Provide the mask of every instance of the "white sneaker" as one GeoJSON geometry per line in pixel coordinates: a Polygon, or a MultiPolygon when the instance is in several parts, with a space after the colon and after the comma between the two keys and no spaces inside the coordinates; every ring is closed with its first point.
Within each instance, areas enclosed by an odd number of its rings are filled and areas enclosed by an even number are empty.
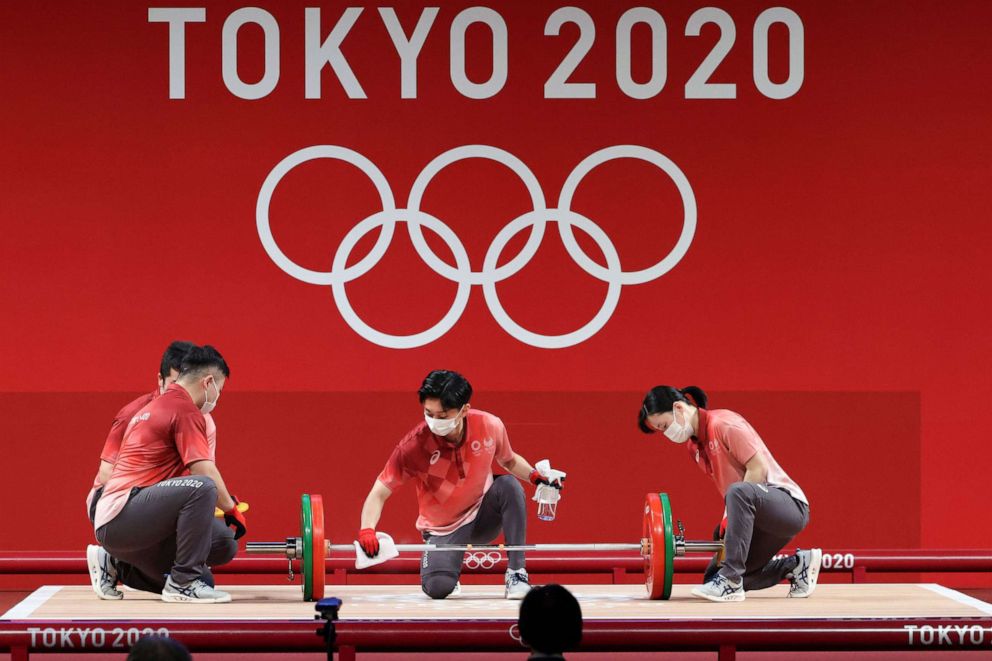
{"type": "Polygon", "coordinates": [[[161,594],[162,601],[169,602],[210,603],[226,603],[231,601],[231,595],[208,585],[204,581],[197,579],[184,586],[177,585],[169,575],[161,594]]]}
{"type": "Polygon", "coordinates": [[[112,557],[103,547],[96,545],[88,545],[86,551],[87,565],[92,587],[94,591],[100,599],[109,600],[123,599],[123,593],[116,589],[118,578],[117,570],[112,557]]]}
{"type": "Polygon", "coordinates": [[[457,582],[448,597],[458,597],[461,595],[462,589],[460,582],[457,582]]]}
{"type": "Polygon", "coordinates": [[[693,588],[691,593],[695,596],[707,599],[716,602],[737,602],[745,600],[745,593],[742,580],[735,584],[717,572],[711,580],[700,586],[693,588]]]}
{"type": "Polygon", "coordinates": [[[798,563],[790,576],[790,584],[789,598],[808,598],[814,591],[817,583],[822,557],[822,549],[814,548],[807,551],[797,550],[796,555],[798,563]]]}
{"type": "Polygon", "coordinates": [[[516,570],[508,569],[505,574],[505,599],[523,599],[531,588],[527,571],[523,569],[516,570]]]}

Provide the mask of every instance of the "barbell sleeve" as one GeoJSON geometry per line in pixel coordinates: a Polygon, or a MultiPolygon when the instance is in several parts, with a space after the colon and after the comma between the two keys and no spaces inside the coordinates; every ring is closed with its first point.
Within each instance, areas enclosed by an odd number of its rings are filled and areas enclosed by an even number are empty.
{"type": "Polygon", "coordinates": [[[690,552],[717,552],[723,550],[724,546],[723,542],[689,541],[680,542],[676,541],[676,547],[677,555],[682,555],[678,551],[679,545],[683,546],[685,551],[690,552]]]}
{"type": "Polygon", "coordinates": [[[246,546],[246,552],[252,554],[286,554],[291,547],[287,542],[249,542],[246,546]]]}

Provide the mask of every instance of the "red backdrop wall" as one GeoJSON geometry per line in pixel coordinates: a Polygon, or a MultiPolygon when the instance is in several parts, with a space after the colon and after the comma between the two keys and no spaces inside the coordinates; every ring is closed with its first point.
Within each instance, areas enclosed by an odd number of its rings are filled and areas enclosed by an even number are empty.
{"type": "MultiPolygon", "coordinates": [[[[569,80],[596,83],[595,99],[545,99],[544,85],[580,36],[575,24],[545,36],[545,24],[559,3],[493,3],[507,27],[507,80],[491,98],[469,99],[451,83],[451,23],[471,2],[443,3],[417,62],[417,98],[401,98],[400,62],[376,6],[367,3],[341,47],[367,98],[350,99],[330,67],[323,69],[321,99],[305,99],[305,2],[259,3],[279,24],[279,80],[273,91],[257,101],[236,97],[222,79],[222,29],[237,3],[178,3],[205,8],[205,22],[185,25],[185,98],[170,98],[169,27],[149,19],[149,4],[128,2],[7,2],[0,5],[1,230],[0,416],[6,481],[0,548],[77,549],[91,540],[82,505],[110,419],[121,405],[152,386],[160,352],[174,338],[213,343],[228,357],[233,373],[217,412],[220,467],[236,492],[252,503],[250,537],[278,539],[292,533],[300,491],[321,492],[333,500],[331,534],[351,538],[363,497],[396,440],[421,418],[414,392],[426,372],[439,366],[465,372],[477,390],[475,405],[503,417],[515,448],[533,461],[548,456],[570,474],[558,522],[530,525],[537,540],[628,540],[637,537],[639,504],[647,490],[668,490],[691,536],[706,536],[722,511],[718,495],[679,448],[632,425],[643,392],[658,383],[702,385],[716,407],[734,408],[749,418],[813,502],[813,522],[800,541],[828,546],[989,546],[985,480],[992,468],[985,422],[990,414],[989,274],[990,56],[985,32],[992,6],[978,2],[787,3],[803,23],[803,83],[788,99],[769,99],[753,82],[753,26],[768,4],[742,1],[727,7],[737,38],[711,82],[737,84],[734,99],[686,99],[685,85],[720,38],[715,24],[688,38],[685,25],[703,3],[652,3],[667,25],[667,82],[651,99],[630,98],[616,84],[616,24],[635,3],[579,2],[596,26],[595,40],[569,80]],[[686,174],[699,211],[689,250],[666,275],[624,287],[610,319],[585,341],[555,350],[530,345],[501,329],[477,284],[452,330],[422,347],[395,350],[370,342],[344,322],[330,287],[304,283],[279,269],[260,241],[255,209],[264,180],[282,159],[310,145],[340,145],[364,155],[381,170],[401,208],[424,166],[448,149],[481,143],[509,151],[533,172],[551,208],[574,167],[595,150],[636,144],[666,155],[686,174]]],[[[683,205],[672,179],[650,164],[626,158],[598,166],[578,187],[572,208],[602,228],[627,272],[648,268],[672,249],[682,227],[683,205]]],[[[353,166],[327,159],[303,164],[284,177],[271,200],[271,228],[282,251],[307,269],[328,271],[341,241],[358,222],[383,208],[372,183],[353,166]]],[[[517,324],[539,334],[571,333],[594,317],[609,289],[575,262],[550,221],[540,247],[525,268],[495,285],[500,301],[517,324]]],[[[425,191],[422,208],[457,234],[476,274],[500,229],[533,206],[521,180],[497,163],[472,158],[444,168],[425,191]]],[[[388,334],[417,333],[443,318],[459,287],[423,262],[400,222],[383,260],[347,285],[347,297],[364,322],[388,334]]],[[[466,76],[479,83],[490,75],[493,36],[480,24],[466,31],[466,76]]],[[[240,79],[252,84],[264,75],[263,31],[249,24],[238,33],[240,79]]],[[[632,30],[631,77],[641,83],[651,78],[651,32],[640,24],[632,30]]],[[[391,501],[382,527],[412,539],[415,499],[405,492],[391,501]]],[[[769,77],[788,79],[788,31],[780,23],[769,30],[769,77]]],[[[391,6],[409,35],[426,5],[399,1],[391,6]]],[[[347,5],[322,3],[321,39],[326,38],[347,5]]],[[[596,242],[577,228],[579,244],[599,265],[609,261],[596,242]]],[[[358,263],[378,239],[375,229],[359,241],[348,264],[358,263]]],[[[499,263],[505,264],[525,245],[526,229],[510,240],[499,263]]],[[[449,264],[456,263],[445,243],[428,230],[427,243],[449,264]]]]}

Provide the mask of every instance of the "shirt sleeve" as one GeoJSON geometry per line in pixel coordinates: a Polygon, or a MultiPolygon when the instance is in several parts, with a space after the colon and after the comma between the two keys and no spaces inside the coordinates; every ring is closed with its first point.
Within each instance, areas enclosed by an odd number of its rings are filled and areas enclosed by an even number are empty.
{"type": "Polygon", "coordinates": [[[105,461],[112,464],[116,462],[126,429],[132,416],[128,415],[130,407],[124,407],[118,412],[113,421],[111,427],[100,455],[101,460],[105,461]]]}
{"type": "Polygon", "coordinates": [[[497,444],[495,459],[502,465],[506,464],[513,458],[514,454],[508,438],[505,426],[500,418],[495,418],[494,433],[496,437],[496,446],[497,444]]]}
{"type": "Polygon", "coordinates": [[[731,456],[743,466],[758,452],[762,444],[756,433],[746,424],[735,423],[726,425],[722,431],[721,439],[726,445],[731,456]]]}
{"type": "Polygon", "coordinates": [[[390,491],[394,491],[408,480],[412,475],[406,464],[402,447],[400,443],[393,451],[379,475],[377,479],[385,485],[390,491]]]}
{"type": "Polygon", "coordinates": [[[177,416],[174,422],[174,435],[176,448],[185,466],[201,460],[212,460],[206,429],[206,422],[203,415],[197,412],[182,413],[177,416]]]}
{"type": "Polygon", "coordinates": [[[116,463],[123,441],[124,436],[134,416],[149,403],[153,400],[153,396],[145,395],[133,400],[118,411],[114,418],[100,457],[104,461],[112,464],[116,463]]]}

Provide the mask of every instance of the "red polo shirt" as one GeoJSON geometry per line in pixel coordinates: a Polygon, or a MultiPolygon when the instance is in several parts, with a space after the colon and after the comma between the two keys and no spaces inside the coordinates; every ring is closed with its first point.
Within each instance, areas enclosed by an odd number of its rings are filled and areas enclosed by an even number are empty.
{"type": "MultiPolygon", "coordinates": [[[[132,418],[142,409],[161,395],[157,388],[150,393],[140,396],[123,407],[115,416],[100,456],[101,460],[112,464],[116,463],[125,432],[132,418]]],[[[205,417],[207,438],[211,453],[210,461],[216,461],[216,425],[209,413],[205,417]]],[[[91,489],[87,496],[85,505],[87,514],[90,512],[92,501],[96,494],[96,490],[103,485],[95,477],[91,489]]]]}
{"type": "Polygon", "coordinates": [[[206,421],[186,390],[177,384],[171,384],[164,393],[137,412],[128,424],[112,474],[97,505],[94,526],[95,530],[110,521],[122,510],[133,487],[147,487],[184,473],[189,465],[200,460],[211,460],[212,452],[207,438],[206,421]]]}
{"type": "Polygon", "coordinates": [[[492,463],[495,459],[502,465],[508,463],[514,454],[508,440],[505,427],[497,416],[471,408],[466,416],[463,442],[457,446],[432,433],[425,422],[421,422],[399,442],[377,479],[392,491],[411,479],[416,479],[419,513],[416,529],[440,535],[448,534],[475,519],[483,498],[493,483],[492,463]]]}
{"type": "Polygon", "coordinates": [[[720,409],[708,410],[698,408],[699,428],[696,437],[708,457],[712,471],[707,467],[706,460],[696,443],[686,443],[690,458],[706,473],[712,477],[721,495],[725,495],[730,484],[743,481],[747,462],[759,453],[763,458],[768,467],[767,484],[785,489],[796,499],[808,504],[808,500],[802,490],[778,464],[757,432],[742,416],[732,411],[720,409]]]}

